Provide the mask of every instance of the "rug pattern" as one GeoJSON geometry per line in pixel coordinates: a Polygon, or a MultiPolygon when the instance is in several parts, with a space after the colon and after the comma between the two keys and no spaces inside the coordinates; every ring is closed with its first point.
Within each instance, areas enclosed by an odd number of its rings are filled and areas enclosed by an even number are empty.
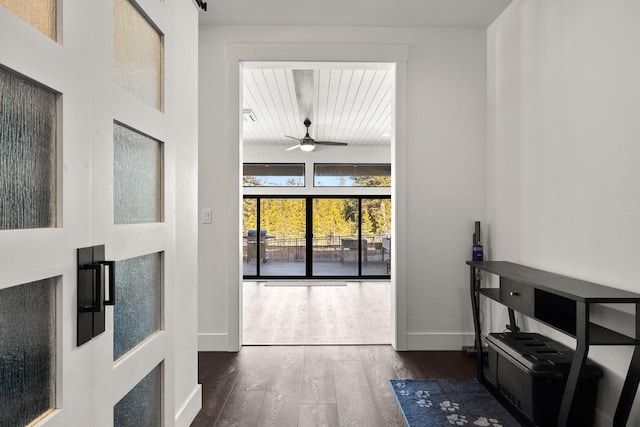
{"type": "Polygon", "coordinates": [[[521,425],[477,380],[456,380],[444,379],[422,380],[411,380],[398,379],[389,381],[409,427],[447,427],[451,426],[486,427],[520,427],[521,425]]]}

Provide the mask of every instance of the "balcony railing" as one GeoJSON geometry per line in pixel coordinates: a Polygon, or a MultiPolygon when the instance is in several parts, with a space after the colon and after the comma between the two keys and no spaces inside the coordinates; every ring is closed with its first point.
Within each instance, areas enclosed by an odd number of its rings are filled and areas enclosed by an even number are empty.
{"type": "MultiPolygon", "coordinates": [[[[323,261],[332,262],[349,260],[354,262],[357,252],[357,236],[324,236],[312,238],[314,262],[323,261]],[[352,242],[346,246],[345,242],[352,242]]],[[[306,238],[282,238],[267,236],[261,239],[260,258],[264,260],[286,262],[304,262],[306,255],[306,238]]],[[[386,262],[389,258],[388,248],[383,248],[383,240],[388,237],[384,235],[362,235],[363,246],[362,251],[366,250],[366,258],[368,262],[386,262]]],[[[255,261],[256,256],[256,240],[247,240],[245,237],[243,245],[243,253],[245,262],[255,261]]]]}

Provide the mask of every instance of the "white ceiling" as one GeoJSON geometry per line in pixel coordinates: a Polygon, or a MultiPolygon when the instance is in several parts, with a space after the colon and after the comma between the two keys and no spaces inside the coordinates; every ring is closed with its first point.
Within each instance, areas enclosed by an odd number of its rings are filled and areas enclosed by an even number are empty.
{"type": "Polygon", "coordinates": [[[207,0],[208,12],[200,12],[200,25],[262,25],[285,26],[361,26],[384,27],[486,27],[494,21],[512,0],[207,0]]]}
{"type": "Polygon", "coordinates": [[[243,119],[243,139],[245,146],[291,146],[297,144],[296,140],[288,139],[285,135],[301,138],[305,135],[304,119],[308,117],[313,122],[308,131],[315,140],[345,142],[351,147],[362,146],[390,146],[391,120],[391,109],[393,92],[394,72],[390,64],[350,64],[284,63],[275,67],[272,63],[267,65],[246,63],[243,75],[243,109],[252,111],[256,121],[247,118],[243,119]],[[302,109],[296,95],[294,70],[312,70],[311,86],[310,115],[302,102],[302,109]]]}

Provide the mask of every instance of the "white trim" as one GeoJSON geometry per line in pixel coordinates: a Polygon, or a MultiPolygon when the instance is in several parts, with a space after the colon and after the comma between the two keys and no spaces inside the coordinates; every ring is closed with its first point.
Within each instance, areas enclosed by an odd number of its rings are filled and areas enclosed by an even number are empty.
{"type": "Polygon", "coordinates": [[[177,412],[175,418],[175,427],[188,427],[193,421],[202,407],[202,388],[201,384],[198,384],[184,403],[177,412]]]}
{"type": "Polygon", "coordinates": [[[408,203],[406,175],[406,133],[407,99],[406,95],[407,87],[407,61],[398,61],[395,68],[396,80],[393,107],[391,154],[392,176],[392,210],[391,273],[392,299],[391,303],[392,321],[392,346],[397,350],[407,350],[407,257],[408,251],[406,246],[407,238],[407,207],[408,203]]]}
{"type": "Polygon", "coordinates": [[[367,70],[389,70],[393,68],[393,64],[390,62],[342,62],[330,62],[326,61],[320,62],[305,61],[301,62],[285,61],[251,61],[244,65],[244,69],[261,69],[265,68],[270,69],[295,69],[303,66],[307,69],[320,70],[326,69],[333,70],[339,69],[348,70],[358,69],[367,70]]]}
{"type": "Polygon", "coordinates": [[[230,62],[247,61],[283,61],[302,62],[313,61],[356,62],[385,62],[389,63],[407,61],[409,49],[408,45],[400,44],[326,44],[304,43],[229,43],[227,50],[227,58],[230,62]]]}
{"type": "MultiPolygon", "coordinates": [[[[143,379],[153,370],[164,362],[166,362],[165,352],[167,345],[168,336],[166,331],[158,331],[140,343],[123,356],[113,363],[113,377],[114,381],[112,406],[116,404],[143,379]]],[[[166,365],[161,368],[163,377],[163,385],[165,392],[168,390],[166,382],[170,380],[166,374],[166,365]]]]}
{"type": "Polygon", "coordinates": [[[447,350],[461,350],[462,346],[468,346],[473,345],[474,339],[474,333],[468,333],[449,332],[445,333],[412,333],[414,332],[406,334],[407,347],[406,349],[410,351],[419,350],[427,351],[432,350],[446,351],[447,350]]]}
{"type": "Polygon", "coordinates": [[[392,318],[392,346],[398,350],[405,350],[407,346],[406,327],[406,279],[406,181],[406,105],[408,45],[400,44],[350,44],[228,43],[227,48],[228,98],[228,121],[231,125],[228,140],[228,162],[235,166],[229,168],[228,182],[238,184],[229,186],[229,217],[231,221],[223,239],[232,248],[238,247],[237,251],[230,251],[229,265],[236,265],[237,269],[232,269],[228,278],[228,351],[237,351],[241,346],[242,321],[241,317],[242,297],[240,290],[242,279],[242,259],[239,240],[241,235],[240,217],[242,198],[242,153],[241,148],[242,114],[240,101],[242,97],[241,76],[244,61],[294,61],[373,62],[392,62],[396,67],[395,126],[391,152],[393,173],[392,196],[395,200],[394,217],[395,223],[392,237],[393,251],[391,276],[392,290],[391,314],[392,318]]]}
{"type": "Polygon", "coordinates": [[[231,127],[229,134],[229,158],[227,159],[232,166],[228,168],[229,195],[227,204],[229,223],[227,234],[228,248],[237,248],[226,252],[229,257],[228,265],[236,265],[236,269],[230,268],[228,282],[229,286],[228,297],[228,327],[227,351],[239,351],[241,346],[242,314],[242,294],[241,290],[242,278],[241,229],[240,214],[242,207],[242,153],[241,149],[242,131],[242,63],[238,61],[229,61],[228,66],[228,122],[231,127]]]}
{"type": "Polygon", "coordinates": [[[198,333],[198,351],[202,352],[207,351],[228,351],[229,335],[225,333],[198,333]]]}

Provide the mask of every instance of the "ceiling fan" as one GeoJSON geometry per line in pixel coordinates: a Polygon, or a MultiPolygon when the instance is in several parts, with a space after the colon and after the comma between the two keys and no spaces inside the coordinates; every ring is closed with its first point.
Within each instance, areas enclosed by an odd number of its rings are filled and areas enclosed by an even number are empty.
{"type": "Polygon", "coordinates": [[[344,142],[324,141],[317,141],[310,137],[309,133],[309,129],[311,122],[307,117],[303,123],[306,128],[306,135],[301,139],[288,135],[284,135],[285,137],[297,140],[300,142],[296,145],[288,148],[285,150],[288,151],[299,148],[303,151],[310,152],[314,150],[316,145],[328,145],[343,146],[347,146],[348,144],[344,142]]]}

